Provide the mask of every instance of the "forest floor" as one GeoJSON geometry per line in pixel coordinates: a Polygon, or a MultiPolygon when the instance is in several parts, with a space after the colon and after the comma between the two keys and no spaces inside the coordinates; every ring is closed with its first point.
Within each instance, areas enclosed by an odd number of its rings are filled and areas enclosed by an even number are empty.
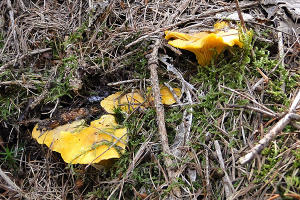
{"type": "Polygon", "coordinates": [[[199,199],[300,199],[300,63],[299,22],[300,5],[296,0],[284,1],[237,1],[180,0],[173,1],[143,0],[137,1],[107,0],[58,0],[52,1],[30,0],[2,0],[0,7],[0,199],[199,199]],[[145,95],[149,87],[153,88],[154,101],[148,102],[149,106],[126,113],[119,110],[114,111],[120,125],[128,130],[126,149],[119,159],[114,159],[106,166],[65,163],[60,154],[37,142],[32,136],[32,130],[36,124],[50,130],[78,119],[85,119],[87,123],[102,116],[106,111],[99,105],[102,99],[118,91],[126,92],[137,91],[145,95]],[[233,46],[215,57],[205,66],[200,66],[194,53],[171,46],[164,37],[166,30],[189,33],[213,31],[214,24],[219,21],[227,21],[231,27],[239,30],[243,47],[233,46]],[[159,84],[171,88],[180,88],[181,94],[174,104],[162,106],[157,88],[159,84]],[[86,113],[76,112],[83,109],[86,113]]]}

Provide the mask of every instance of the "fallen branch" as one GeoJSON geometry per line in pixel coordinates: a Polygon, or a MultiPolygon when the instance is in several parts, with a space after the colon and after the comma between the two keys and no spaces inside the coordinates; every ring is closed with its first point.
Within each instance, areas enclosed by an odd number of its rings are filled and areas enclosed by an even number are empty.
{"type": "Polygon", "coordinates": [[[296,108],[300,100],[300,90],[298,90],[298,92],[290,108],[288,113],[280,120],[277,123],[258,143],[257,145],[253,147],[249,153],[239,159],[239,163],[243,165],[253,160],[253,158],[263,150],[286,126],[294,120],[300,120],[300,115],[296,114],[295,115],[296,109],[296,108]]]}
{"type": "MultiPolygon", "coordinates": [[[[176,178],[176,174],[174,172],[171,167],[173,163],[172,158],[168,155],[172,155],[170,152],[170,146],[169,148],[167,133],[165,124],[164,109],[163,105],[161,101],[160,91],[158,77],[157,71],[158,63],[158,50],[161,44],[160,43],[160,39],[156,39],[155,42],[152,53],[150,54],[149,61],[149,66],[148,66],[150,70],[151,76],[152,89],[154,98],[154,103],[156,110],[158,129],[158,130],[160,137],[163,153],[167,155],[165,156],[164,157],[164,161],[167,169],[169,180],[171,183],[176,178]]],[[[172,190],[172,191],[175,196],[179,197],[181,196],[181,192],[179,188],[175,186],[172,190]]]]}

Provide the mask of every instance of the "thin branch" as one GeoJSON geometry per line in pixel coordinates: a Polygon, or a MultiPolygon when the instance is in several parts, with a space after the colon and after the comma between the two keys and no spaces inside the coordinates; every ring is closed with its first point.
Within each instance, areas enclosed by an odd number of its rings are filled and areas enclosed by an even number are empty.
{"type": "Polygon", "coordinates": [[[252,110],[266,115],[271,117],[275,117],[275,118],[279,117],[278,114],[275,114],[264,110],[256,107],[250,106],[244,105],[246,106],[238,105],[229,104],[225,105],[231,108],[243,108],[252,110]]]}
{"type": "Polygon", "coordinates": [[[287,125],[294,120],[300,120],[300,115],[295,114],[295,111],[298,104],[300,100],[300,90],[298,90],[298,92],[290,108],[288,113],[280,120],[277,123],[258,143],[257,145],[253,147],[249,153],[239,159],[239,163],[243,165],[253,160],[253,158],[261,152],[286,126],[287,125]]]}
{"type": "MultiPolygon", "coordinates": [[[[289,48],[280,58],[280,59],[274,68],[268,73],[267,74],[268,78],[273,72],[275,72],[279,65],[283,63],[281,62],[283,62],[285,57],[290,51],[293,47],[298,41],[299,40],[295,40],[295,41],[289,48]]],[[[262,78],[251,87],[252,91],[255,91],[258,86],[259,88],[259,84],[260,86],[264,81],[265,80],[264,77],[262,78]]]]}
{"type": "MultiPolygon", "coordinates": [[[[164,156],[164,160],[167,170],[169,178],[171,182],[175,179],[175,174],[171,168],[173,162],[170,156],[167,155],[172,155],[170,152],[170,148],[168,142],[168,138],[165,123],[164,108],[161,99],[159,85],[157,70],[158,64],[158,50],[161,44],[160,43],[160,39],[156,39],[155,42],[152,53],[150,55],[149,62],[149,66],[148,66],[150,70],[151,76],[152,89],[154,98],[154,103],[156,110],[158,129],[161,141],[162,148],[165,155],[167,156],[164,156]]],[[[175,196],[180,197],[181,195],[180,189],[178,187],[174,187],[173,190],[172,190],[175,196]]]]}
{"type": "Polygon", "coordinates": [[[241,10],[239,4],[238,0],[235,0],[236,7],[239,18],[241,23],[244,34],[247,30],[245,24],[244,18],[243,18],[241,10]]]}

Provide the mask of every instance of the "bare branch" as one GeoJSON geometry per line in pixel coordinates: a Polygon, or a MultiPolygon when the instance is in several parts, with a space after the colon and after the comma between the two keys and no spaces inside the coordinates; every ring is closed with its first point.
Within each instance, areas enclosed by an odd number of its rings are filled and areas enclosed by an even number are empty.
{"type": "Polygon", "coordinates": [[[287,125],[293,120],[300,120],[300,115],[298,115],[294,113],[297,106],[300,100],[300,90],[298,90],[298,92],[289,110],[289,113],[287,114],[279,121],[277,123],[258,143],[257,145],[253,147],[249,153],[239,159],[239,163],[243,165],[249,162],[266,147],[286,126],[287,125]]]}

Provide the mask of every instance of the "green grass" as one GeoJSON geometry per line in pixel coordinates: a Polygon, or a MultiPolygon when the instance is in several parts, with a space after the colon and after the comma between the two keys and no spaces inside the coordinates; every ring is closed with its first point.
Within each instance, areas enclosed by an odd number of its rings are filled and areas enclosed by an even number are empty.
{"type": "Polygon", "coordinates": [[[2,167],[6,168],[11,169],[15,172],[17,171],[18,167],[18,159],[20,159],[21,153],[24,149],[23,147],[19,147],[19,148],[14,147],[8,148],[10,147],[6,147],[5,146],[4,151],[0,151],[0,160],[3,164],[2,167]]]}

